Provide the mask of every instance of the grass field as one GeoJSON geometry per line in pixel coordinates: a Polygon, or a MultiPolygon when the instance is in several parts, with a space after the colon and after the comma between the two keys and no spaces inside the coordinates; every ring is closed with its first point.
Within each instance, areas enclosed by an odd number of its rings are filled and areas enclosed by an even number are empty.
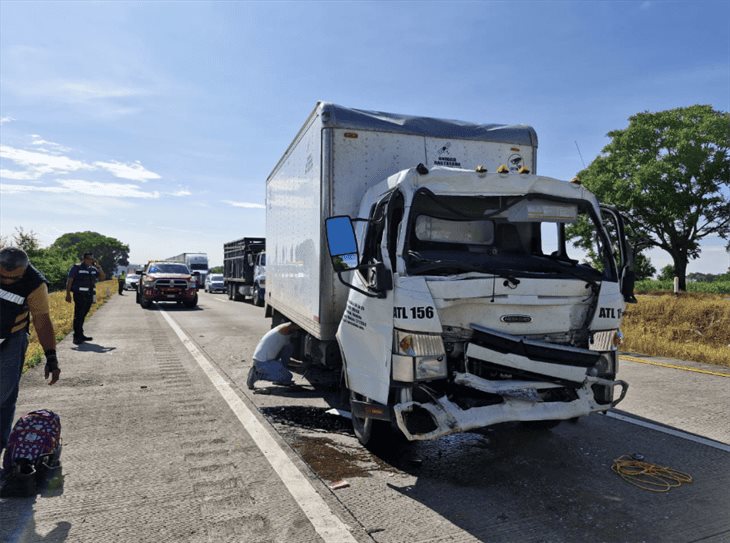
{"type": "MultiPolygon", "coordinates": [[[[703,282],[688,281],[686,285],[688,293],[721,294],[730,294],[730,281],[724,280],[723,281],[703,282]]],[[[635,286],[635,290],[638,294],[649,293],[657,293],[661,291],[665,293],[673,293],[673,280],[652,280],[650,279],[638,281],[635,286]]]]}
{"type": "Polygon", "coordinates": [[[638,295],[638,303],[627,306],[622,328],[625,340],[620,350],[714,364],[730,367],[730,297],[723,295],[692,293],[686,293],[676,297],[672,294],[661,293],[653,295],[638,295]]]}
{"type": "MultiPolygon", "coordinates": [[[[57,341],[63,339],[73,328],[73,316],[74,304],[65,302],[65,291],[58,291],[49,294],[51,317],[57,341]]],[[[44,360],[44,354],[36,336],[35,330],[31,324],[31,333],[29,345],[25,358],[24,371],[44,360]]],[[[97,301],[92,306],[87,318],[106,302],[109,297],[117,293],[118,285],[117,280],[108,280],[97,284],[97,301]]],[[[59,360],[59,364],[63,368],[63,360],[59,360]]]]}

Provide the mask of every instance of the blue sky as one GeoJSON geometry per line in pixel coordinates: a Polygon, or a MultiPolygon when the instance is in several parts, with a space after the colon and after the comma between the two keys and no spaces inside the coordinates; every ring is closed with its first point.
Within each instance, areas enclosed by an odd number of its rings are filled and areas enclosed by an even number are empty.
{"type": "MultiPolygon", "coordinates": [[[[490,123],[522,123],[534,126],[539,136],[538,172],[569,180],[582,166],[576,142],[587,165],[608,142],[607,131],[626,127],[629,115],[701,103],[730,112],[730,2],[323,2],[19,2],[2,0],[0,10],[0,233],[8,237],[18,225],[38,233],[44,246],[66,231],[93,230],[128,243],[133,263],[186,252],[207,251],[212,264],[222,264],[222,244],[234,238],[265,234],[265,179],[318,99],[352,107],[490,123]]],[[[691,263],[688,271],[722,273],[730,264],[721,239],[707,239],[700,259],[691,263]]],[[[657,269],[670,262],[669,255],[658,251],[649,253],[657,269]]]]}

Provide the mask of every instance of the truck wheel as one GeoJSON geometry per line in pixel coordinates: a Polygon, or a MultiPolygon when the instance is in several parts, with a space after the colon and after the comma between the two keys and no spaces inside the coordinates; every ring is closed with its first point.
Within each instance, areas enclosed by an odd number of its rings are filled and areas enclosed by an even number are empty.
{"type": "Polygon", "coordinates": [[[151,308],[152,305],[152,301],[146,298],[142,297],[141,296],[140,303],[141,307],[145,309],[147,309],[151,308]]]}
{"type": "Polygon", "coordinates": [[[253,301],[254,305],[258,306],[259,307],[263,307],[264,305],[264,298],[260,289],[258,285],[254,287],[253,301]]]}
{"type": "MultiPolygon", "coordinates": [[[[353,430],[359,442],[368,449],[376,449],[389,441],[393,434],[389,424],[385,421],[365,417],[365,418],[356,417],[352,414],[352,418],[353,430]]],[[[350,390],[351,413],[353,413],[352,402],[355,401],[365,401],[368,399],[350,390]]]]}
{"type": "Polygon", "coordinates": [[[186,308],[191,308],[191,309],[196,307],[198,302],[198,297],[197,295],[190,301],[184,301],[183,304],[186,308]]]}

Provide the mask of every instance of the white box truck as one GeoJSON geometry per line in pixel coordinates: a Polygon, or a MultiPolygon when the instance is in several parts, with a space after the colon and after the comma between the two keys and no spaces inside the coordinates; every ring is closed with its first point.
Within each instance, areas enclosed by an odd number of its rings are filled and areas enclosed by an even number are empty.
{"type": "Polygon", "coordinates": [[[319,102],[267,179],[266,222],[267,264],[266,313],[277,324],[288,319],[304,329],[302,348],[305,359],[342,369],[342,385],[348,388],[354,429],[359,440],[368,446],[395,428],[410,440],[429,439],[509,421],[520,421],[547,426],[609,408],[623,398],[629,385],[616,379],[619,328],[626,301],[633,301],[633,276],[621,216],[612,209],[601,207],[594,196],[579,184],[535,175],[537,138],[532,127],[470,123],[360,110],[319,102]],[[571,225],[591,229],[597,266],[580,262],[586,254],[570,244],[571,225]]]}

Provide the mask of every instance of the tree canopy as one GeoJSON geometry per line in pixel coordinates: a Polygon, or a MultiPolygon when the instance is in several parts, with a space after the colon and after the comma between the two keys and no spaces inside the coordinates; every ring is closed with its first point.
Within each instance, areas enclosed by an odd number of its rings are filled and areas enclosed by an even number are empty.
{"type": "Polygon", "coordinates": [[[635,242],[646,248],[654,246],[663,249],[672,256],[674,270],[679,278],[681,291],[686,289],[686,270],[689,260],[699,257],[701,240],[709,235],[730,239],[730,113],[715,110],[709,105],[695,105],[657,112],[643,112],[630,117],[628,128],[607,133],[611,140],[602,152],[579,176],[583,184],[603,202],[615,205],[628,219],[630,232],[635,242]]]}
{"type": "Polygon", "coordinates": [[[96,232],[86,231],[64,234],[55,240],[49,249],[56,249],[66,254],[71,253],[79,260],[84,252],[92,252],[107,276],[113,275],[117,265],[128,266],[129,246],[114,238],[105,236],[96,232]]]}

